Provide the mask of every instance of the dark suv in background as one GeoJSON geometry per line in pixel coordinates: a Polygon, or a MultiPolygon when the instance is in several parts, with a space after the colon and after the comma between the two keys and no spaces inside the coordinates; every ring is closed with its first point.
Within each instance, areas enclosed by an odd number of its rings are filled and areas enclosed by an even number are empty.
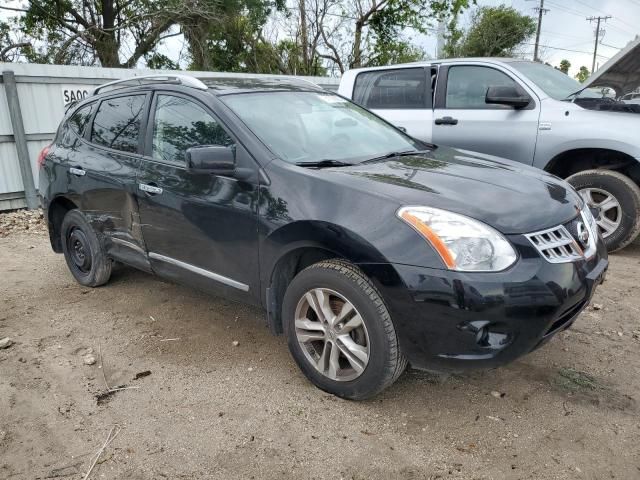
{"type": "Polygon", "coordinates": [[[54,251],[63,253],[72,275],[84,286],[100,286],[108,281],[114,260],[166,278],[264,307],[271,331],[286,334],[291,353],[305,375],[319,388],[350,399],[367,399],[392,383],[408,365],[435,370],[458,370],[473,366],[494,367],[526,354],[572,324],[604,277],[607,267],[606,252],[590,209],[567,183],[543,172],[495,157],[440,147],[415,140],[367,110],[307,82],[293,80],[224,78],[203,82],[187,76],[154,76],[111,82],[68,111],[52,144],[40,154],[40,187],[54,251]]]}

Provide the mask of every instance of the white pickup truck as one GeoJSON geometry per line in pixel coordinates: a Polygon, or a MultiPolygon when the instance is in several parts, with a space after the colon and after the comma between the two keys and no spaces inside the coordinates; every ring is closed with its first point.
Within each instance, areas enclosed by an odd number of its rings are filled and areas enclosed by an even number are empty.
{"type": "MultiPolygon", "coordinates": [[[[421,62],[401,65],[350,70],[343,75],[338,92],[379,115],[416,138],[425,141],[493,155],[535,166],[568,180],[591,206],[608,249],[612,251],[622,248],[635,239],[640,231],[640,106],[603,98],[554,68],[538,63],[514,59],[496,58],[464,58],[421,62]]],[[[629,54],[637,62],[640,52],[639,46],[629,54]]]]}

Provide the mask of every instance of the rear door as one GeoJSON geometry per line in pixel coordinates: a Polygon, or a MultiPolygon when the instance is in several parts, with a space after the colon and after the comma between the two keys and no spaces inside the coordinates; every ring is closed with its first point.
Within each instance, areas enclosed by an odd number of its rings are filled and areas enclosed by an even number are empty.
{"type": "Polygon", "coordinates": [[[357,103],[381,116],[394,125],[401,128],[414,137],[427,142],[431,141],[432,107],[432,96],[430,67],[416,67],[412,68],[375,70],[361,72],[356,76],[352,98],[357,103]]]}
{"type": "Polygon", "coordinates": [[[190,283],[207,291],[216,290],[241,300],[251,300],[258,291],[257,205],[258,183],[205,173],[191,171],[186,168],[185,151],[192,146],[207,145],[236,146],[236,165],[243,168],[257,168],[244,147],[227,131],[213,112],[196,98],[173,92],[160,92],[155,93],[152,104],[145,158],[141,163],[137,178],[138,197],[143,234],[153,269],[159,274],[177,281],[190,283]]]}
{"type": "Polygon", "coordinates": [[[105,243],[108,253],[119,260],[144,269],[148,269],[141,233],[135,197],[135,176],[141,157],[145,121],[148,107],[148,93],[110,96],[99,102],[89,125],[85,132],[83,144],[72,157],[69,171],[80,197],[81,207],[96,231],[104,235],[105,243]]]}
{"type": "Polygon", "coordinates": [[[448,66],[440,66],[436,89],[432,142],[498,156],[528,164],[533,163],[538,131],[540,104],[534,93],[514,79],[510,73],[494,66],[456,64],[448,66]],[[532,99],[530,105],[522,109],[517,109],[507,106],[485,104],[485,98],[488,86],[513,86],[529,95],[532,99]]]}

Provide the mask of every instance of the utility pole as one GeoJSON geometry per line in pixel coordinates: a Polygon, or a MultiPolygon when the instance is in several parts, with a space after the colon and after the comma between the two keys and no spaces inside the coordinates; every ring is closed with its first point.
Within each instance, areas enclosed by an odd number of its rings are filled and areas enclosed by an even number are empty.
{"type": "Polygon", "coordinates": [[[540,0],[539,6],[533,9],[538,13],[538,21],[536,35],[534,53],[534,61],[540,61],[538,56],[540,36],[541,32],[542,18],[545,13],[550,10],[544,8],[544,0],[540,0]]]}
{"type": "Polygon", "coordinates": [[[595,32],[595,42],[594,49],[592,66],[591,73],[593,74],[595,70],[596,61],[598,44],[599,38],[601,32],[600,27],[601,21],[605,22],[612,17],[609,15],[605,16],[598,16],[596,17],[592,16],[585,19],[590,22],[597,21],[595,32]]]}

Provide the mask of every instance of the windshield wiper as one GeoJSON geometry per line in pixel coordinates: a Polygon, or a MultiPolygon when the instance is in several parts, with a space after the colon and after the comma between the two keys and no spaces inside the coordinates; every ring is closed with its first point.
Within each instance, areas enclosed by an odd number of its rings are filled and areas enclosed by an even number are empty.
{"type": "Polygon", "coordinates": [[[586,86],[566,96],[563,100],[563,101],[567,101],[572,98],[573,98],[572,102],[573,101],[585,90],[589,87],[586,86]]]}
{"type": "Polygon", "coordinates": [[[375,157],[365,160],[360,163],[365,163],[383,160],[391,158],[421,154],[428,153],[432,150],[407,150],[409,151],[390,152],[381,156],[375,157]]]}
{"type": "Polygon", "coordinates": [[[334,167],[351,166],[355,164],[333,159],[320,159],[322,160],[303,162],[296,162],[295,165],[303,167],[314,168],[323,168],[334,167]]]}

